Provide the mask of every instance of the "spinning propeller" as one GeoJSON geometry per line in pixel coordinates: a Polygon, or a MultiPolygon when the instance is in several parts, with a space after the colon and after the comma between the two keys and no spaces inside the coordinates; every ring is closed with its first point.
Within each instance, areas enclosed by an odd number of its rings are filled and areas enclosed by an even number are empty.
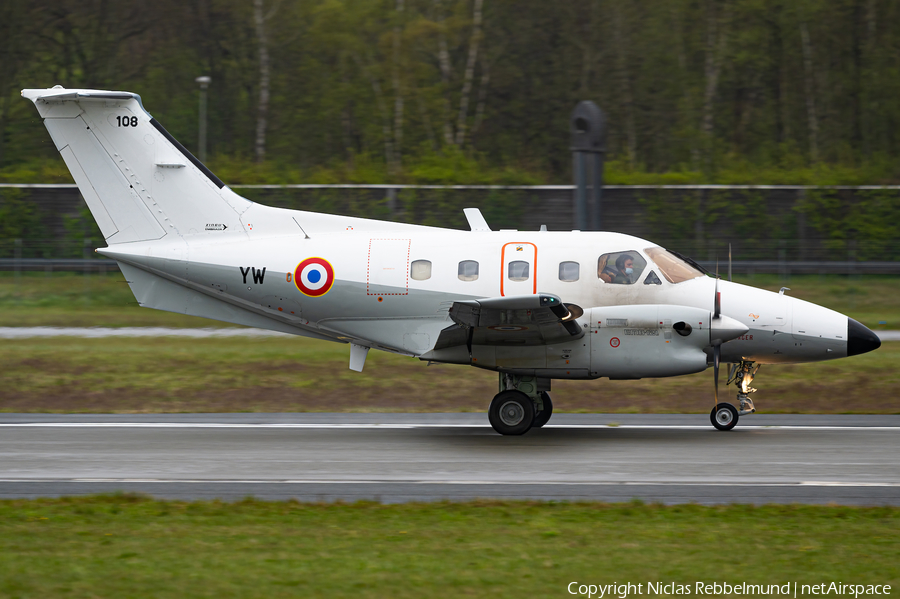
{"type": "MultiPolygon", "coordinates": [[[[710,325],[710,338],[713,351],[714,381],[715,402],[718,407],[718,393],[719,371],[721,356],[721,344],[748,332],[749,328],[737,321],[721,314],[721,295],[719,288],[718,260],[717,258],[715,276],[716,280],[713,316],[710,325]]],[[[729,283],[732,279],[732,261],[731,244],[729,244],[729,283]]]]}
{"type": "MultiPolygon", "coordinates": [[[[718,392],[719,372],[721,353],[721,345],[722,341],[718,339],[711,339],[713,349],[714,381],[715,405],[718,406],[718,392]]],[[[719,290],[718,259],[716,265],[716,279],[713,320],[710,324],[712,334],[713,323],[721,318],[721,296],[719,290]]]]}

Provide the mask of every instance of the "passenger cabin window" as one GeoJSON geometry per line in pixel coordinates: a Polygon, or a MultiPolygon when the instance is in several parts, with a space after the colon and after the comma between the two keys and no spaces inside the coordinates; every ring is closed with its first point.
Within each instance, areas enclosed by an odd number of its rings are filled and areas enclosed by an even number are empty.
{"type": "Polygon", "coordinates": [[[559,280],[566,282],[574,282],[579,280],[580,276],[580,266],[578,262],[569,261],[565,261],[559,263],[559,280]]]}
{"type": "Polygon", "coordinates": [[[652,247],[644,249],[646,253],[656,264],[665,279],[670,283],[676,284],[681,282],[699,277],[705,274],[698,268],[679,256],[661,247],[652,247]]]}
{"type": "Polygon", "coordinates": [[[469,260],[459,261],[458,272],[458,278],[463,281],[474,281],[478,279],[479,273],[479,264],[477,261],[469,260]]]}
{"type": "Polygon", "coordinates": [[[410,274],[411,278],[415,280],[426,280],[431,278],[432,270],[432,263],[427,260],[416,260],[411,263],[410,274]]]}
{"type": "Polygon", "coordinates": [[[636,250],[627,251],[604,254],[598,259],[598,278],[608,284],[631,285],[636,282],[647,265],[646,261],[636,250]]]}
{"type": "Polygon", "coordinates": [[[508,279],[517,282],[527,281],[529,278],[529,263],[525,261],[511,261],[508,266],[508,279]]]}

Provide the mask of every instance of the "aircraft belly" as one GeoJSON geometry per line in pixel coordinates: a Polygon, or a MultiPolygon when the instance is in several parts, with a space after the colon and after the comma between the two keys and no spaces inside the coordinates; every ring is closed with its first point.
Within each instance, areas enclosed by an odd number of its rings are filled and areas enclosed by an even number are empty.
{"type": "MultiPolygon", "coordinates": [[[[552,345],[529,346],[521,345],[473,345],[471,349],[471,365],[481,368],[522,375],[564,379],[585,379],[592,378],[589,370],[590,358],[590,348],[585,337],[571,342],[552,345]]],[[[459,361],[454,363],[464,363],[459,361]]]]}
{"type": "Polygon", "coordinates": [[[437,317],[401,318],[376,318],[372,319],[360,318],[330,319],[319,321],[319,327],[337,334],[340,339],[394,352],[415,356],[421,355],[430,350],[443,329],[449,325],[446,318],[437,317]]]}
{"type": "Polygon", "coordinates": [[[226,322],[320,339],[335,341],[335,339],[310,330],[301,328],[260,315],[207,294],[189,288],[121,261],[119,265],[135,296],[141,306],[161,310],[203,317],[226,322]]]}
{"type": "Polygon", "coordinates": [[[752,328],[746,334],[722,345],[722,362],[737,362],[741,360],[748,360],[763,364],[776,364],[797,363],[828,360],[847,356],[847,345],[846,340],[815,336],[800,336],[777,330],[752,328]]]}

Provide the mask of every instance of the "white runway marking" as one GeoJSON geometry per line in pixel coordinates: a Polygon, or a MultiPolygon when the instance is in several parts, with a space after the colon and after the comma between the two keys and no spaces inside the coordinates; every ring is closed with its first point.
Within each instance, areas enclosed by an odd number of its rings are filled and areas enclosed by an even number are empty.
{"type": "MultiPolygon", "coordinates": [[[[156,429],[161,428],[184,429],[198,428],[223,429],[379,429],[387,430],[458,428],[490,429],[490,424],[392,423],[203,423],[133,422],[83,422],[77,423],[65,422],[43,423],[26,423],[0,423],[0,428],[147,428],[156,429]]],[[[710,425],[636,425],[614,424],[549,424],[542,427],[546,429],[625,429],[658,430],[712,430],[710,425]]],[[[742,425],[735,430],[817,430],[900,431],[899,426],[843,426],[821,425],[742,425]]]]}
{"type": "Polygon", "coordinates": [[[606,481],[595,482],[575,481],[498,481],[476,480],[397,480],[393,479],[373,480],[343,479],[332,480],[326,479],[183,479],[159,478],[1,478],[0,483],[118,483],[205,484],[277,484],[281,485],[296,484],[322,485],[365,484],[459,485],[510,485],[523,486],[527,485],[576,486],[650,486],[667,487],[678,486],[701,487],[795,487],[799,486],[818,487],[900,487],[900,483],[892,482],[817,481],[779,482],[711,482],[698,481],[674,482],[606,481]]]}

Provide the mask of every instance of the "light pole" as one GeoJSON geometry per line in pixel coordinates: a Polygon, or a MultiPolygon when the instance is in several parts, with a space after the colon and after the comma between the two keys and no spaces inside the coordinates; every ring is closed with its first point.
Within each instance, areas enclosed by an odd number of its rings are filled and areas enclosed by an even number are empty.
{"type": "Polygon", "coordinates": [[[207,89],[211,81],[211,77],[207,76],[199,76],[194,81],[200,85],[199,114],[199,133],[198,146],[199,160],[205,163],[206,159],[207,133],[207,89]]]}
{"type": "Polygon", "coordinates": [[[603,176],[603,156],[606,150],[606,116],[596,104],[590,101],[581,101],[574,109],[570,117],[571,147],[573,154],[573,171],[575,187],[574,208],[574,225],[577,230],[601,230],[601,207],[603,176]],[[592,171],[592,196],[590,204],[590,216],[587,198],[587,179],[588,171],[592,171]],[[587,163],[590,158],[592,164],[587,163]]]}

